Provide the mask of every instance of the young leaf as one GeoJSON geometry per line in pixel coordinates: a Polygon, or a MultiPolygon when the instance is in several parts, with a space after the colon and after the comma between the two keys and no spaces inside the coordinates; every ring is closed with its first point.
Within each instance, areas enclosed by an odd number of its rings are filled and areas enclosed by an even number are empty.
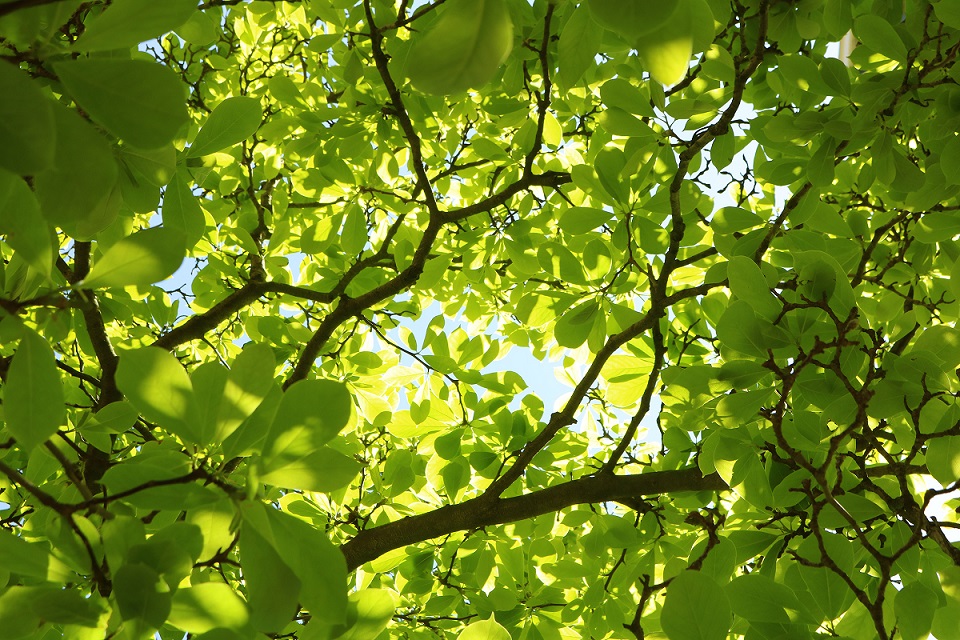
{"type": "Polygon", "coordinates": [[[407,74],[416,88],[427,93],[446,95],[481,87],[491,80],[512,49],[513,43],[513,25],[504,0],[449,0],[433,27],[415,40],[407,59],[407,74]]]}
{"type": "Polygon", "coordinates": [[[177,76],[170,70],[156,63],[140,60],[92,58],[65,61],[55,64],[54,68],[70,95],[90,117],[114,135],[133,146],[148,149],[158,148],[172,141],[179,130],[188,120],[183,90],[177,76]]]}
{"type": "Polygon", "coordinates": [[[219,151],[238,143],[253,135],[259,129],[263,115],[259,100],[251,97],[238,96],[224,100],[212,111],[187,151],[187,158],[193,158],[203,156],[219,151]]]}
{"type": "Polygon", "coordinates": [[[144,286],[158,282],[173,274],[179,267],[183,260],[184,254],[182,236],[174,230],[161,227],[154,227],[133,233],[112,245],[95,263],[88,276],[83,280],[82,287],[90,289],[111,287],[144,286]]]}
{"type": "Polygon", "coordinates": [[[30,79],[28,75],[13,65],[6,62],[0,62],[0,93],[4,98],[0,103],[0,167],[21,175],[32,175],[50,167],[54,160],[55,144],[55,133],[52,103],[30,79]]]}
{"type": "Polygon", "coordinates": [[[23,336],[10,364],[3,387],[3,406],[7,428],[17,441],[20,448],[26,452],[41,444],[57,432],[66,419],[63,391],[54,353],[47,341],[31,330],[23,328],[23,336]]]}
{"type": "Polygon", "coordinates": [[[166,0],[159,2],[152,0],[114,0],[101,15],[90,21],[83,33],[73,46],[75,50],[85,52],[127,48],[157,37],[175,29],[187,21],[197,8],[196,0],[166,0]]]}
{"type": "Polygon", "coordinates": [[[732,621],[732,616],[729,602],[722,588],[711,578],[697,571],[684,571],[675,577],[668,587],[661,615],[661,624],[670,640],[725,640],[732,621]]]}

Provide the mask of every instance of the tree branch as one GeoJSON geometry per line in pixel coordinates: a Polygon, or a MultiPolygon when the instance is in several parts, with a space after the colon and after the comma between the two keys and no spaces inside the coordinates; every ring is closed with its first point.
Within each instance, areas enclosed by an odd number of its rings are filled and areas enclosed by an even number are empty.
{"type": "Polygon", "coordinates": [[[557,511],[573,505],[601,503],[634,497],[666,494],[691,491],[724,491],[728,487],[717,474],[703,476],[697,467],[622,476],[607,474],[589,476],[520,496],[503,499],[490,499],[488,494],[460,503],[363,531],[341,547],[351,571],[391,550],[461,531],[518,521],[557,511]]]}

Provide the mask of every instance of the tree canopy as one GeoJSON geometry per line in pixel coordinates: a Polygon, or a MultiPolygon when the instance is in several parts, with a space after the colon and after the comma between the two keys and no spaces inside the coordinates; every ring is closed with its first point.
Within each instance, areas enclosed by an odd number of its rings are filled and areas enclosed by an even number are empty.
{"type": "Polygon", "coordinates": [[[960,330],[960,4],[952,0],[256,0],[0,0],[0,636],[6,639],[460,638],[464,640],[888,638],[960,638],[960,330]],[[558,399],[537,394],[555,374],[566,390],[558,399]]]}

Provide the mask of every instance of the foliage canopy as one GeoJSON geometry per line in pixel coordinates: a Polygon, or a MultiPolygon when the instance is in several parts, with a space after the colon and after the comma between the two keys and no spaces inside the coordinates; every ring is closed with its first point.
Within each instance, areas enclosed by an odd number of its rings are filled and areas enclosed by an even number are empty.
{"type": "Polygon", "coordinates": [[[5,638],[286,638],[641,639],[960,637],[960,547],[955,543],[960,469],[960,64],[960,5],[953,0],[432,0],[205,0],[0,0],[0,378],[0,634],[5,638]],[[556,368],[569,391],[553,405],[530,389],[556,368]],[[851,30],[857,46],[840,60],[837,45],[851,30]]]}

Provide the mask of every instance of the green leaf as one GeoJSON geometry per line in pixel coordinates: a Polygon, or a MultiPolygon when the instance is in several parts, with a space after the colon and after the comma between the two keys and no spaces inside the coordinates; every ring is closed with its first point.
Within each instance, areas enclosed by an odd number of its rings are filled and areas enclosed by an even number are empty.
{"type": "Polygon", "coordinates": [[[698,45],[706,41],[707,47],[713,38],[713,17],[709,6],[701,0],[678,0],[675,11],[670,15],[668,20],[658,28],[642,35],[636,43],[636,48],[645,67],[654,80],[668,86],[680,81],[686,74],[692,55],[699,49],[698,45]]]}
{"type": "MultiPolygon", "coordinates": [[[[275,358],[272,349],[265,344],[248,344],[235,359],[228,375],[222,398],[219,404],[216,431],[213,435],[213,442],[222,442],[245,420],[251,415],[266,397],[274,385],[275,358]]],[[[330,389],[328,393],[320,397],[327,401],[338,396],[336,391],[330,389]]]]}
{"type": "Polygon", "coordinates": [[[166,188],[163,201],[162,212],[164,227],[178,232],[184,239],[184,246],[188,249],[193,248],[203,237],[206,224],[205,217],[198,201],[199,197],[193,194],[179,175],[175,175],[166,188]]]}
{"type": "Polygon", "coordinates": [[[932,476],[939,482],[945,486],[957,481],[960,476],[960,436],[945,436],[931,439],[927,444],[926,453],[926,464],[932,476]]]}
{"type": "Polygon", "coordinates": [[[732,622],[731,608],[723,589],[710,577],[695,571],[683,571],[673,579],[668,587],[661,615],[661,625],[670,640],[724,640],[732,622]]]}
{"type": "Polygon", "coordinates": [[[600,310],[599,304],[592,299],[579,305],[561,316],[555,326],[555,337],[559,345],[568,348],[577,348],[585,342],[590,334],[600,310]]]}
{"type": "Polygon", "coordinates": [[[351,594],[350,593],[346,617],[347,621],[347,630],[341,635],[337,636],[337,640],[373,640],[379,636],[395,613],[398,603],[396,595],[391,591],[384,589],[377,589],[367,588],[351,594]]]}
{"type": "Polygon", "coordinates": [[[750,259],[742,256],[733,256],[727,264],[727,273],[730,288],[738,298],[747,302],[752,306],[757,315],[771,321],[775,320],[782,310],[782,306],[771,292],[766,280],[757,264],[750,259]]]}
{"type": "Polygon", "coordinates": [[[458,635],[458,640],[510,640],[511,637],[508,631],[491,616],[490,618],[471,623],[458,635]]]}
{"type": "Polygon", "coordinates": [[[812,622],[804,612],[797,598],[789,588],[776,582],[770,577],[756,573],[735,577],[724,589],[734,613],[752,622],[771,623],[793,623],[799,621],[812,622]]]}
{"type": "Polygon", "coordinates": [[[116,375],[116,382],[119,389],[147,420],[158,423],[174,433],[191,442],[198,441],[194,431],[188,424],[194,405],[192,384],[189,377],[178,360],[168,352],[154,346],[121,352],[116,375]]]}
{"type": "Polygon", "coordinates": [[[55,64],[54,68],[69,93],[91,118],[114,135],[133,146],[148,149],[158,148],[172,141],[179,130],[188,120],[183,90],[177,77],[171,70],[149,61],[96,58],[70,60],[55,64]]]}
{"type": "Polygon", "coordinates": [[[882,17],[873,13],[868,13],[857,18],[854,23],[853,32],[863,45],[869,49],[904,64],[907,58],[907,49],[898,33],[890,23],[882,17]]]}
{"type": "Polygon", "coordinates": [[[283,562],[276,548],[260,534],[250,520],[244,519],[241,529],[240,560],[246,587],[247,600],[251,608],[251,621],[254,627],[265,633],[279,632],[292,620],[297,611],[298,599],[301,583],[290,567],[283,562]]]}
{"type": "Polygon", "coordinates": [[[113,577],[114,589],[121,616],[125,620],[140,619],[147,623],[153,631],[160,628],[171,612],[171,595],[167,586],[155,570],[143,564],[124,564],[113,577]]]}
{"type": "Polygon", "coordinates": [[[320,447],[334,438],[350,421],[353,415],[351,395],[344,384],[330,380],[306,380],[295,383],[286,390],[275,415],[268,440],[268,446],[264,451],[265,457],[275,457],[294,458],[320,447]]]}
{"type": "Polygon", "coordinates": [[[41,444],[56,433],[66,419],[63,391],[54,353],[47,341],[29,329],[24,329],[20,343],[10,363],[3,389],[3,406],[7,428],[17,441],[21,449],[28,451],[41,444]]]}
{"type": "Polygon", "coordinates": [[[187,587],[180,587],[173,596],[172,605],[167,623],[186,632],[197,634],[206,632],[216,628],[241,629],[249,623],[250,615],[246,604],[229,585],[220,582],[206,582],[187,587]]]}
{"type": "Polygon", "coordinates": [[[0,534],[0,565],[11,572],[39,579],[44,581],[69,582],[77,576],[61,561],[52,555],[44,543],[36,542],[29,542],[21,537],[3,530],[0,534]]]}
{"type": "Polygon", "coordinates": [[[34,175],[34,186],[44,217],[77,240],[88,240],[115,220],[119,208],[119,199],[114,195],[118,174],[118,168],[111,148],[106,139],[73,111],[56,104],[54,111],[56,146],[53,167],[34,175]]]}
{"type": "Polygon", "coordinates": [[[602,33],[592,19],[590,13],[585,5],[580,5],[572,13],[560,33],[558,48],[558,73],[561,84],[566,87],[573,87],[577,85],[587,69],[594,65],[596,55],[600,48],[602,33]]]}
{"type": "Polygon", "coordinates": [[[51,274],[54,258],[51,232],[40,211],[40,206],[34,194],[23,179],[0,168],[0,234],[4,235],[4,240],[27,262],[40,273],[47,277],[51,274]]]}
{"type": "Polygon", "coordinates": [[[34,632],[41,622],[40,618],[33,610],[32,606],[35,594],[33,588],[15,585],[10,587],[0,595],[0,626],[3,630],[4,637],[10,640],[15,640],[25,637],[34,632]]]}
{"type": "Polygon", "coordinates": [[[489,82],[506,59],[513,47],[513,25],[504,0],[448,0],[435,24],[426,32],[415,38],[407,59],[407,75],[418,90],[428,93],[447,95],[481,87],[489,82]]]}
{"type": "Polygon", "coordinates": [[[82,282],[82,286],[89,289],[100,288],[134,286],[144,286],[158,282],[173,274],[179,267],[184,258],[182,237],[178,232],[162,227],[152,227],[132,234],[111,245],[103,255],[95,263],[89,274],[82,282]]]}
{"type": "Polygon", "coordinates": [[[663,28],[669,24],[681,3],[673,1],[655,3],[625,2],[621,0],[590,0],[587,4],[593,16],[599,24],[621,35],[632,43],[642,36],[663,28]]]}
{"type": "Polygon", "coordinates": [[[302,455],[294,452],[293,448],[274,454],[263,463],[261,480],[266,484],[292,489],[327,492],[334,491],[348,485],[359,472],[362,466],[351,458],[327,446],[318,449],[302,455]]]}
{"type": "Polygon", "coordinates": [[[197,8],[196,0],[165,0],[161,3],[150,0],[114,0],[101,15],[90,21],[80,38],[74,44],[74,49],[81,52],[100,51],[132,47],[142,42],[153,39],[175,29],[187,21],[197,8]]]}
{"type": "Polygon", "coordinates": [[[263,115],[259,100],[251,97],[238,96],[229,98],[219,104],[210,114],[187,151],[187,158],[193,158],[203,156],[225,149],[249,138],[259,129],[263,115]]]}
{"type": "Polygon", "coordinates": [[[264,511],[270,522],[275,540],[284,541],[277,548],[286,565],[292,569],[301,582],[300,600],[310,612],[323,612],[324,620],[332,624],[342,623],[346,619],[348,604],[346,585],[347,581],[347,570],[345,558],[340,549],[332,544],[324,532],[302,520],[271,508],[264,511]]]}
{"type": "Polygon", "coordinates": [[[932,625],[934,615],[939,605],[936,593],[921,582],[917,581],[906,585],[897,593],[894,599],[894,608],[901,637],[905,640],[919,640],[928,638],[932,625]]]}
{"type": "Polygon", "coordinates": [[[29,78],[26,73],[6,62],[0,62],[0,94],[5,98],[0,104],[0,167],[21,175],[33,175],[53,165],[55,151],[55,133],[52,103],[29,78]]]}

